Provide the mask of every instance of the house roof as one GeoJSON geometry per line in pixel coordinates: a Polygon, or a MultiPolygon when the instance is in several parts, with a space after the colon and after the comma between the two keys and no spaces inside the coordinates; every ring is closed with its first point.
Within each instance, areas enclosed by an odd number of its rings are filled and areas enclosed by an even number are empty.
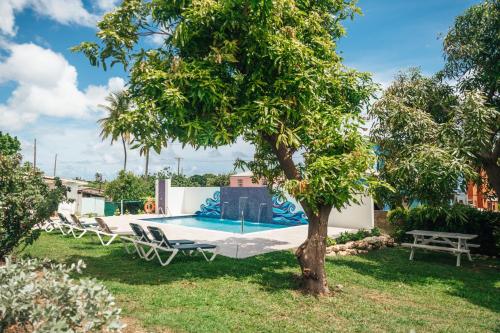
{"type": "MultiPolygon", "coordinates": [[[[62,182],[64,184],[72,184],[83,185],[87,185],[88,183],[89,182],[73,179],[69,179],[59,178],[62,182]]],[[[49,182],[53,182],[55,181],[55,177],[49,176],[43,176],[44,179],[49,182]]]]}
{"type": "Polygon", "coordinates": [[[90,196],[99,197],[105,197],[103,191],[98,189],[92,188],[90,188],[86,187],[88,188],[83,188],[78,190],[78,193],[85,194],[90,196]]]}
{"type": "Polygon", "coordinates": [[[232,175],[229,177],[253,177],[253,173],[250,171],[245,171],[247,172],[243,172],[232,175]]]}

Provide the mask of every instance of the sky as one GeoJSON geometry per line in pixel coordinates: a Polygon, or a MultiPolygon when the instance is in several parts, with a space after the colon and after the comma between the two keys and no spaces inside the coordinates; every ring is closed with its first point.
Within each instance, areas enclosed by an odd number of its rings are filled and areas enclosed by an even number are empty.
{"type": "MultiPolygon", "coordinates": [[[[53,174],[54,160],[57,153],[56,175],[60,177],[92,179],[96,172],[102,173],[105,179],[113,179],[124,164],[121,143],[112,144],[99,138],[100,131],[96,121],[104,116],[102,107],[108,94],[125,86],[127,75],[121,68],[115,67],[107,71],[91,66],[82,54],[72,53],[69,49],[83,41],[95,41],[95,24],[103,14],[113,8],[120,0],[0,0],[0,130],[18,137],[22,144],[22,152],[25,160],[33,161],[33,141],[37,139],[37,164],[48,176],[53,174]]],[[[419,67],[429,76],[443,67],[442,38],[453,23],[455,17],[479,1],[466,0],[361,0],[357,2],[364,14],[346,23],[347,35],[339,41],[338,48],[347,66],[372,73],[374,80],[384,87],[388,86],[396,72],[412,67],[419,67]]],[[[233,145],[216,149],[198,150],[173,142],[158,155],[153,153],[150,158],[150,171],[154,172],[167,167],[177,170],[177,157],[181,158],[181,170],[188,175],[203,173],[232,173],[235,158],[252,159],[253,149],[251,145],[240,140],[233,145]]],[[[135,151],[129,151],[127,169],[139,174],[144,172],[144,159],[135,151]]],[[[146,42],[153,47],[155,40],[146,42]]]]}

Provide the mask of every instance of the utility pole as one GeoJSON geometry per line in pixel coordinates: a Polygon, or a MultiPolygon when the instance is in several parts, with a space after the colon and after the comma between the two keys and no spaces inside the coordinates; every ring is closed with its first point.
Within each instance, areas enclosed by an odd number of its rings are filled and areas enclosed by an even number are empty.
{"type": "Polygon", "coordinates": [[[53,177],[57,176],[56,175],[57,159],[57,154],[55,154],[54,166],[53,177]]]}
{"type": "Polygon", "coordinates": [[[33,168],[36,169],[36,152],[37,146],[36,137],[34,140],[34,151],[33,164],[33,168]]]}
{"type": "Polygon", "coordinates": [[[177,157],[175,158],[177,161],[177,174],[180,175],[180,162],[182,159],[181,157],[177,157]]]}

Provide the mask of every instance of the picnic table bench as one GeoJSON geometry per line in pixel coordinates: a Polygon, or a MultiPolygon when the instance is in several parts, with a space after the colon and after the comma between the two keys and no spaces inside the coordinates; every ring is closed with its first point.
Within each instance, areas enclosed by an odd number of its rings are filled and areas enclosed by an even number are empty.
{"type": "Polygon", "coordinates": [[[411,251],[409,260],[413,260],[415,249],[423,249],[435,251],[449,252],[457,256],[456,266],[460,266],[461,256],[463,254],[467,254],[469,260],[472,261],[470,250],[471,247],[480,247],[476,244],[469,244],[468,241],[477,237],[477,235],[467,234],[432,231],[420,230],[413,230],[405,233],[414,236],[414,243],[402,243],[401,246],[410,247],[411,251]]]}

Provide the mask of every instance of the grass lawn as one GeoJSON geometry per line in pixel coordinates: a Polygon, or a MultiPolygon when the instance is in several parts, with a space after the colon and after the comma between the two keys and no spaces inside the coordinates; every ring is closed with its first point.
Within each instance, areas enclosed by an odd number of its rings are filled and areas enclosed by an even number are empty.
{"type": "Polygon", "coordinates": [[[109,247],[98,246],[91,238],[75,239],[53,234],[44,234],[35,243],[24,251],[27,255],[49,258],[64,262],[73,262],[83,258],[87,265],[83,275],[100,280],[113,292],[123,310],[123,315],[149,332],[399,332],[409,332],[412,328],[417,332],[500,332],[500,275],[497,260],[476,260],[472,264],[463,259],[463,267],[455,268],[455,257],[447,254],[417,252],[413,263],[408,261],[409,250],[398,248],[375,251],[366,255],[329,258],[326,264],[331,285],[343,284],[343,291],[333,297],[317,299],[297,292],[299,268],[292,252],[276,252],[242,260],[232,259],[220,256],[209,264],[200,257],[186,257],[179,254],[169,266],[163,267],[154,262],[147,262],[127,255],[119,242],[109,247]]]}

